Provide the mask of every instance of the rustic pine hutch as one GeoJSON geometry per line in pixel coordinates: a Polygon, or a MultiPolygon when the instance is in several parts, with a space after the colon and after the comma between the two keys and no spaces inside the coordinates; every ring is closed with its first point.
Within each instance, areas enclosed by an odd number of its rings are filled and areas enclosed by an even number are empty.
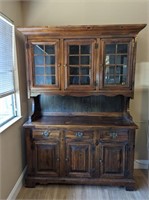
{"type": "Polygon", "coordinates": [[[129,112],[129,100],[133,98],[134,92],[135,59],[136,53],[136,35],[146,26],[143,24],[135,24],[131,25],[80,26],[44,27],[38,27],[18,28],[25,36],[27,68],[28,94],[30,103],[29,120],[24,124],[26,143],[27,165],[27,172],[25,180],[26,187],[33,187],[37,184],[59,183],[66,184],[92,184],[101,185],[124,186],[128,190],[135,190],[135,182],[133,178],[134,152],[135,144],[135,131],[137,127],[132,118],[129,112]]]}

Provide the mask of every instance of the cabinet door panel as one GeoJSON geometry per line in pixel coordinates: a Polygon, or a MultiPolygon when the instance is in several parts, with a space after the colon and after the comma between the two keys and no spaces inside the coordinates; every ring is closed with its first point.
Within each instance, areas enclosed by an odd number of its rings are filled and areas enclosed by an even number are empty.
{"type": "Polygon", "coordinates": [[[86,88],[90,90],[95,90],[95,64],[95,46],[96,40],[94,39],[87,39],[79,40],[76,39],[72,40],[66,40],[64,45],[65,47],[64,66],[65,64],[65,78],[66,76],[65,83],[65,89],[70,90],[84,90],[84,88],[86,88]]]}
{"type": "Polygon", "coordinates": [[[103,81],[103,87],[106,88],[116,89],[120,88],[124,89],[127,88],[127,89],[132,87],[133,79],[133,57],[132,59],[133,52],[133,48],[134,40],[132,39],[122,38],[120,39],[103,39],[102,42],[102,61],[103,71],[103,78],[102,83],[103,81]]]}
{"type": "Polygon", "coordinates": [[[125,163],[127,159],[126,158],[126,144],[122,144],[114,143],[115,144],[109,143],[104,143],[106,144],[102,144],[101,149],[101,177],[106,177],[117,178],[124,177],[125,173],[126,165],[125,163]]]}
{"type": "Polygon", "coordinates": [[[35,173],[38,175],[44,175],[55,176],[59,176],[59,143],[55,141],[51,142],[37,141],[34,144],[34,162],[35,173]]]}
{"type": "Polygon", "coordinates": [[[28,54],[29,60],[28,59],[30,69],[29,71],[30,87],[31,91],[34,91],[42,89],[42,91],[46,90],[47,89],[55,90],[56,89],[60,89],[60,73],[59,62],[60,64],[59,57],[59,40],[50,40],[47,42],[43,42],[45,41],[39,42],[33,41],[29,42],[28,54]]]}
{"type": "Polygon", "coordinates": [[[94,152],[96,150],[93,148],[93,144],[92,144],[89,142],[67,142],[66,145],[66,164],[67,176],[76,177],[91,177],[94,170],[93,167],[94,152]]]}

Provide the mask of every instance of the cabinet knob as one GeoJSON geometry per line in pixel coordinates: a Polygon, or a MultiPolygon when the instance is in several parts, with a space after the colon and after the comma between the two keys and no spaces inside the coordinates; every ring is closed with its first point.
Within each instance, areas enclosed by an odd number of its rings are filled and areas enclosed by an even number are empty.
{"type": "Polygon", "coordinates": [[[110,135],[111,138],[113,139],[117,137],[118,136],[116,132],[111,132],[110,135]]]}
{"type": "Polygon", "coordinates": [[[46,131],[45,131],[42,133],[44,137],[49,137],[50,133],[47,129],[46,131]]]}
{"type": "Polygon", "coordinates": [[[75,133],[76,137],[80,137],[79,138],[83,137],[83,133],[81,132],[76,132],[76,135],[75,133]]]}

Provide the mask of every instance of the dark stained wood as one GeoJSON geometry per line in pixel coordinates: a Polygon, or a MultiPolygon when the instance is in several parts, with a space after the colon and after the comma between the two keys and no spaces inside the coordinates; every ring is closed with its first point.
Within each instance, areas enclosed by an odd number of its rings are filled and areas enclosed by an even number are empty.
{"type": "MultiPolygon", "coordinates": [[[[99,95],[114,96],[119,95],[123,95],[129,97],[133,97],[135,63],[135,58],[136,44],[135,39],[139,31],[140,31],[147,25],[143,24],[135,24],[129,25],[111,25],[99,26],[95,25],[91,26],[73,26],[51,27],[35,27],[17,28],[25,35],[26,41],[27,64],[28,76],[28,94],[31,96],[36,96],[41,93],[44,93],[56,95],[82,96],[99,95]],[[127,43],[129,48],[128,49],[128,68],[127,83],[123,84],[111,85],[104,85],[104,70],[105,65],[104,61],[105,57],[105,45],[107,42],[114,43],[127,43]],[[90,70],[89,74],[90,84],[70,85],[69,81],[70,77],[69,74],[70,70],[70,66],[68,66],[69,54],[69,44],[76,44],[78,45],[89,44],[91,49],[90,56],[90,70]],[[55,84],[41,85],[36,85],[34,73],[35,69],[34,63],[33,44],[42,45],[54,45],[55,49],[55,84]]],[[[45,62],[44,65],[46,67],[45,62]]]]}
{"type": "Polygon", "coordinates": [[[135,141],[135,131],[137,127],[128,111],[130,98],[133,98],[134,90],[134,83],[136,51],[136,35],[147,25],[143,24],[127,25],[81,26],[41,27],[35,27],[17,28],[25,35],[26,49],[26,54],[28,77],[28,96],[32,99],[31,112],[29,112],[29,119],[23,126],[25,130],[27,158],[27,173],[25,179],[25,186],[34,188],[36,184],[47,184],[51,183],[107,185],[116,186],[125,186],[127,190],[135,190],[135,182],[133,176],[134,153],[135,141]],[[114,46],[115,51],[106,52],[109,45],[114,46]],[[84,63],[84,59],[90,60],[84,63]],[[83,51],[86,46],[88,50],[83,51]],[[123,45],[127,47],[121,49],[123,45]],[[77,69],[74,73],[75,67],[77,69]]]}

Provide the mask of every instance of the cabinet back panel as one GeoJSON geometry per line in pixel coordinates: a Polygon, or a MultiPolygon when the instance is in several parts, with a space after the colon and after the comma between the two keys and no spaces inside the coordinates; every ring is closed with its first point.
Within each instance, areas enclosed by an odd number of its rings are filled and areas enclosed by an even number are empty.
{"type": "Polygon", "coordinates": [[[119,95],[119,96],[112,97],[102,96],[94,96],[82,97],[66,96],[52,95],[54,96],[44,95],[42,94],[40,98],[41,102],[41,109],[43,113],[58,112],[120,112],[124,111],[124,97],[119,95]]]}

